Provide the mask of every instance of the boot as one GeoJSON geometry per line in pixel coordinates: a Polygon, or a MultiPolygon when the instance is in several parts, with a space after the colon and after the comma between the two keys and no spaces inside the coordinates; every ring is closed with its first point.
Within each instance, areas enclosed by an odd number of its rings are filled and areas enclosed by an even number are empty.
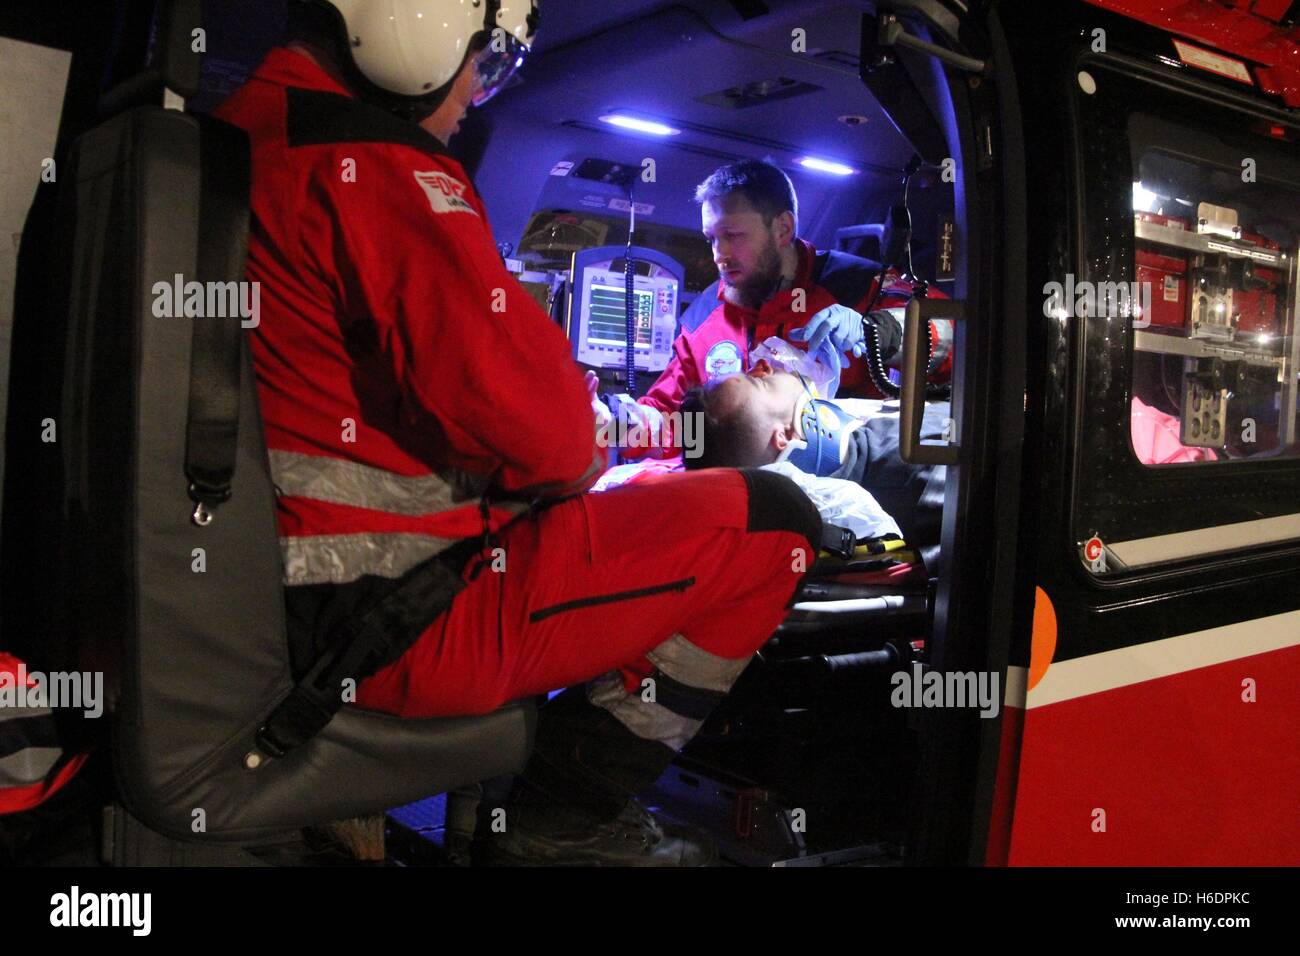
{"type": "Polygon", "coordinates": [[[636,736],[605,710],[590,703],[583,687],[574,687],[553,699],[540,711],[535,749],[525,770],[516,781],[506,802],[503,833],[487,833],[484,858],[489,865],[702,866],[716,862],[716,847],[704,832],[663,823],[636,802],[632,795],[657,780],[675,755],[671,747],[636,736]]]}
{"type": "Polygon", "coordinates": [[[484,788],[480,782],[447,793],[445,800],[444,850],[449,864],[453,866],[471,866],[476,819],[484,788]]]}
{"type": "Polygon", "coordinates": [[[713,865],[717,860],[716,846],[704,832],[663,823],[634,799],[630,799],[618,816],[612,821],[583,820],[568,829],[560,825],[559,820],[523,823],[508,828],[504,834],[493,835],[485,853],[486,864],[492,866],[610,866],[693,867],[713,865]]]}

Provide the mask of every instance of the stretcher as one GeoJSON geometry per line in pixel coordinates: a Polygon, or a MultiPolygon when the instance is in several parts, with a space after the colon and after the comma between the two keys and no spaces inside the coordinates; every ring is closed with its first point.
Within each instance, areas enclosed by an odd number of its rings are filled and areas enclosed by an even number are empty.
{"type": "MultiPolygon", "coordinates": [[[[832,546],[824,547],[792,604],[786,617],[759,657],[769,662],[813,662],[833,673],[847,667],[892,666],[919,652],[928,614],[930,574],[919,554],[897,535],[863,539],[837,537],[838,531],[826,535],[832,546]],[[900,651],[880,656],[885,647],[900,651]]],[[[643,483],[684,469],[680,458],[661,460],[646,460],[614,466],[594,485],[593,494],[628,484],[643,483]]],[[[855,414],[891,414],[885,403],[856,400],[855,414]]]]}

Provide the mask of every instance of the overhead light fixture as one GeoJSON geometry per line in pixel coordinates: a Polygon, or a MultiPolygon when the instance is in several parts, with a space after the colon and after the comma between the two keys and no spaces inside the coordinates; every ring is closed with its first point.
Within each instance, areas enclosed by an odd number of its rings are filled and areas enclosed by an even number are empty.
{"type": "Polygon", "coordinates": [[[821,172],[844,176],[855,174],[857,170],[845,164],[813,157],[801,157],[798,161],[800,165],[806,168],[821,172]]]}
{"type": "Polygon", "coordinates": [[[599,116],[600,121],[619,128],[657,136],[666,136],[679,135],[681,130],[656,121],[616,113],[599,116]]]}

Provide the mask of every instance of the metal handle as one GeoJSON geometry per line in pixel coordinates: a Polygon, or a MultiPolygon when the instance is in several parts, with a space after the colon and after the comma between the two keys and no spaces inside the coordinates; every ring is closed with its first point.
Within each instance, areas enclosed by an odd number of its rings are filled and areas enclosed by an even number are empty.
{"type": "Polygon", "coordinates": [[[952,465],[958,462],[960,448],[955,442],[944,445],[926,445],[921,443],[920,432],[923,419],[927,372],[926,361],[929,350],[922,347],[922,335],[929,335],[929,319],[946,318],[955,321],[964,318],[964,303],[947,299],[913,298],[906,306],[901,374],[899,455],[906,462],[923,465],[952,465]]]}
{"type": "Polygon", "coordinates": [[[878,43],[883,46],[897,45],[913,49],[932,56],[958,69],[984,76],[990,76],[992,72],[988,61],[972,58],[921,39],[907,32],[905,27],[894,14],[885,14],[880,18],[878,43]]]}

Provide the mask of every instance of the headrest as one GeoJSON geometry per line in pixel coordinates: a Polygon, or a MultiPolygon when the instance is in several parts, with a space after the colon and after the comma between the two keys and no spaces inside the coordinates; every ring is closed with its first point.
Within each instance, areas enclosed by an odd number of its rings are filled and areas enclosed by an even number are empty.
{"type": "Polygon", "coordinates": [[[160,105],[163,90],[168,88],[187,100],[199,92],[202,58],[207,40],[203,32],[202,0],[159,0],[154,49],[150,64],[144,71],[121,82],[102,96],[98,104],[101,117],[108,117],[140,105],[160,105]]]}
{"type": "Polygon", "coordinates": [[[839,228],[835,231],[835,250],[859,256],[869,260],[879,260],[883,248],[882,239],[886,225],[879,223],[870,223],[839,228]]]}

